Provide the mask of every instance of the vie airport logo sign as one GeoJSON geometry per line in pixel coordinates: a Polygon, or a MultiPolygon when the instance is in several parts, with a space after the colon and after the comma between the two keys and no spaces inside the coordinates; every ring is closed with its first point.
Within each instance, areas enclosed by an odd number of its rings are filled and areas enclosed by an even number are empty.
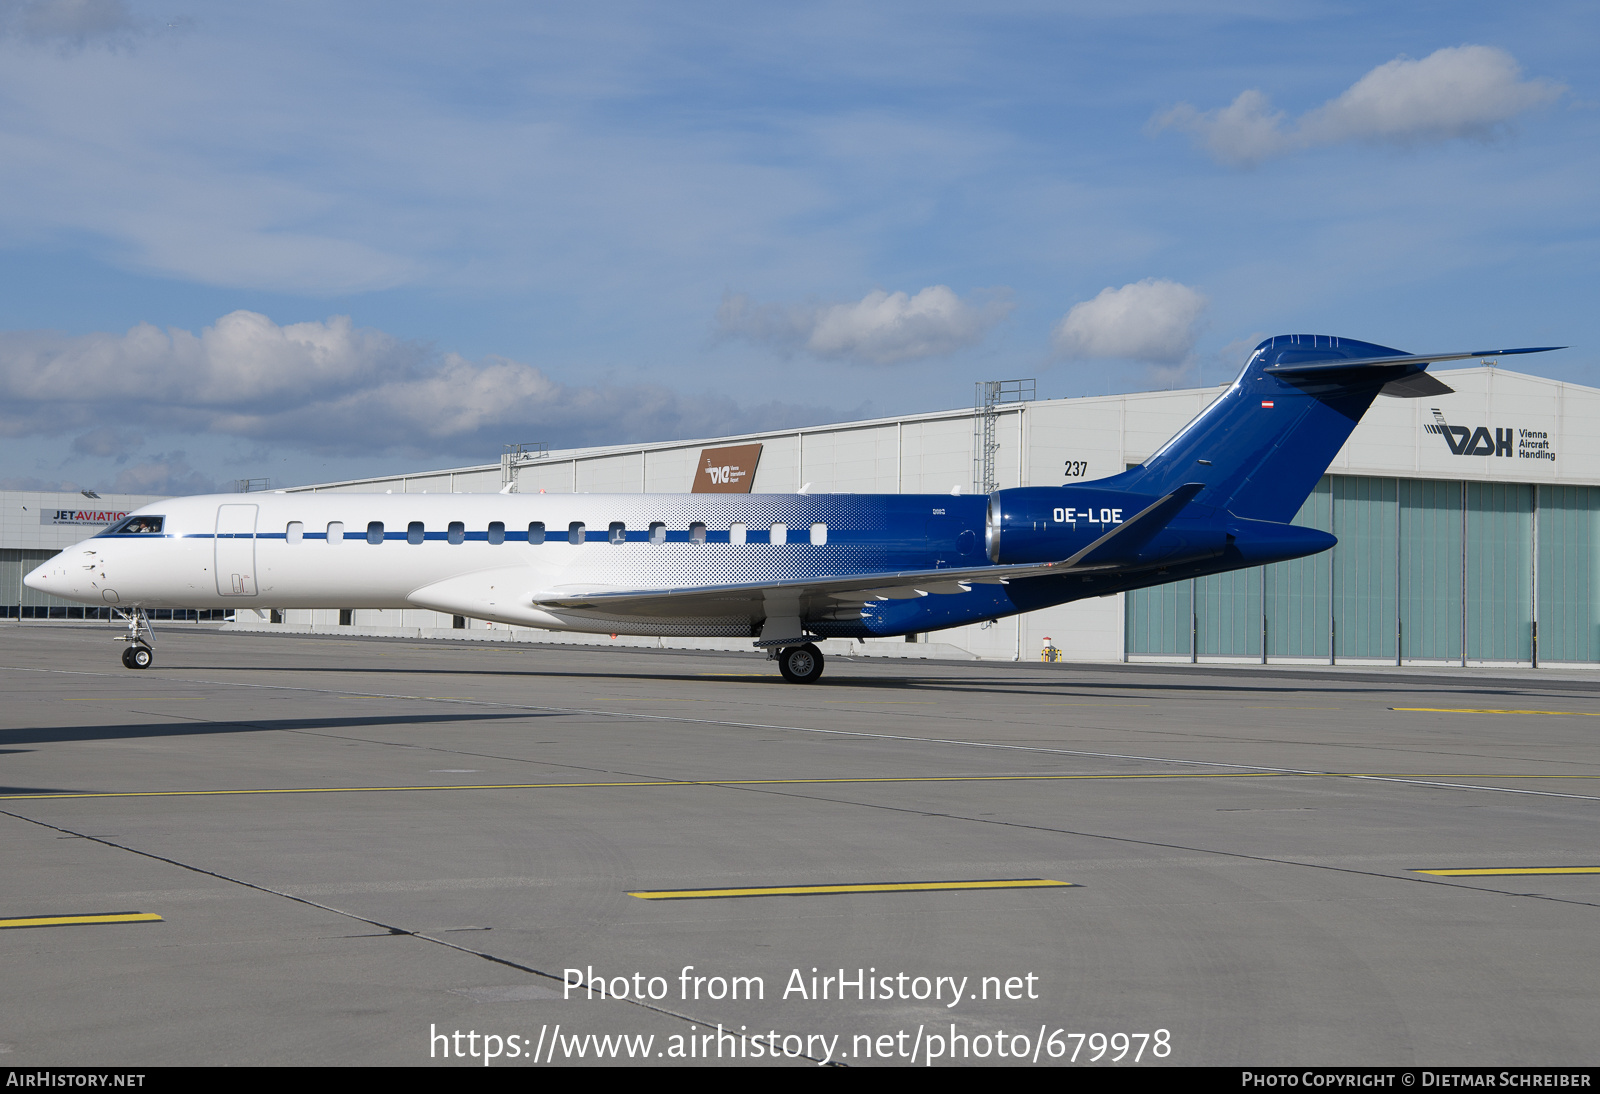
{"type": "Polygon", "coordinates": [[[1472,427],[1448,424],[1439,408],[1431,408],[1436,422],[1424,426],[1425,432],[1442,436],[1454,456],[1501,456],[1509,458],[1537,459],[1555,462],[1555,455],[1550,437],[1546,432],[1516,428],[1495,428],[1492,438],[1487,426],[1472,427]]]}
{"type": "Polygon", "coordinates": [[[757,443],[702,450],[700,464],[695,476],[691,493],[750,493],[753,479],[763,446],[757,443]]]}

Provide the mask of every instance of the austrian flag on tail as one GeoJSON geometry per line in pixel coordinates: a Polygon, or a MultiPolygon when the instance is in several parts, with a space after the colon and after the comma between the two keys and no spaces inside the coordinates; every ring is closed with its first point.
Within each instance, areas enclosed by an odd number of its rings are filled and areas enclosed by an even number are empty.
{"type": "Polygon", "coordinates": [[[1274,407],[1274,400],[1261,400],[1261,407],[1265,409],[1269,409],[1274,407]]]}

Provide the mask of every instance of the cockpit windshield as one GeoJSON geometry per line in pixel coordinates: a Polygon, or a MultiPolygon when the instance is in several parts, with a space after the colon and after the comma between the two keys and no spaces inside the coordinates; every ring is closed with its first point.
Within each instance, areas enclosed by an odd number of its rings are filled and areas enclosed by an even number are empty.
{"type": "Polygon", "coordinates": [[[127,517],[106,529],[101,535],[105,536],[140,535],[157,535],[162,534],[163,516],[135,515],[127,517]]]}

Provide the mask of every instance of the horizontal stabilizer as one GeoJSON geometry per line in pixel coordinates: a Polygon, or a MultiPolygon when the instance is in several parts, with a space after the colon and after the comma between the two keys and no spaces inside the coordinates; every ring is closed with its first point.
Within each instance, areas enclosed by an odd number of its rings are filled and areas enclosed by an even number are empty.
{"type": "Polygon", "coordinates": [[[1381,395],[1399,398],[1420,398],[1451,394],[1455,390],[1427,372],[1417,372],[1385,384],[1380,391],[1381,395]]]}
{"type": "Polygon", "coordinates": [[[1325,372],[1370,367],[1380,367],[1400,365],[1423,365],[1434,362],[1486,358],[1552,351],[1566,347],[1534,347],[1449,353],[1382,356],[1362,358],[1334,358],[1321,360],[1272,364],[1263,369],[1264,373],[1277,375],[1325,372]]]}

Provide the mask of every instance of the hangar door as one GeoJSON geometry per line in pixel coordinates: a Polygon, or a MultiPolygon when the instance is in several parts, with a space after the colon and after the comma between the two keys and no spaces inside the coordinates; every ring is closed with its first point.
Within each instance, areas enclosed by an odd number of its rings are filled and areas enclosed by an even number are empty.
{"type": "Polygon", "coordinates": [[[217,592],[224,596],[255,596],[257,591],[254,575],[255,565],[255,530],[258,506],[241,504],[225,504],[218,507],[215,541],[215,571],[217,592]]]}

